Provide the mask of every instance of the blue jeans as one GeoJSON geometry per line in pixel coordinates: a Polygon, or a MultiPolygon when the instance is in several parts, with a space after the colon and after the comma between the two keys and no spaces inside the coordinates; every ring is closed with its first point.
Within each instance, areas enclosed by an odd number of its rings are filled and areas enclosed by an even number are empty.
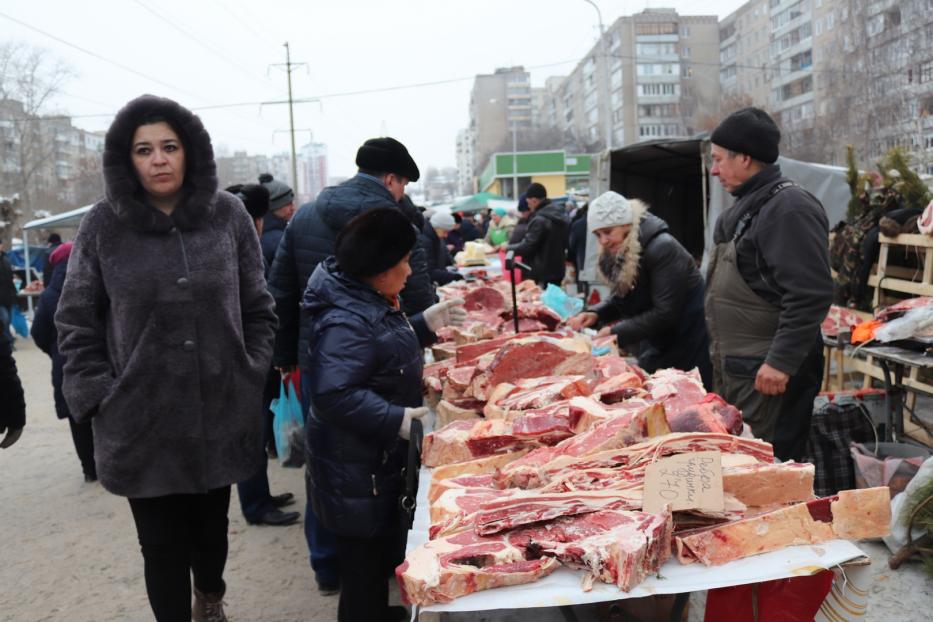
{"type": "MultiPolygon", "coordinates": [[[[315,573],[318,586],[335,587],[339,585],[336,538],[333,533],[323,527],[317,519],[308,500],[306,504],[304,526],[305,534],[309,550],[310,564],[315,573]]],[[[301,369],[301,400],[303,412],[306,418],[310,408],[310,398],[308,388],[311,381],[310,375],[306,370],[301,369]]]]}

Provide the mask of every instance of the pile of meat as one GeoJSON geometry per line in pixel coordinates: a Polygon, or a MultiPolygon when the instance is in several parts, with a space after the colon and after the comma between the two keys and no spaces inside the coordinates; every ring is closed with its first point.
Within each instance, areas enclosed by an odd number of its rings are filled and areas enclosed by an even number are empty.
{"type": "MultiPolygon", "coordinates": [[[[515,334],[510,284],[501,280],[495,281],[456,281],[440,289],[444,297],[463,298],[467,312],[467,321],[460,327],[447,327],[438,332],[439,344],[433,349],[437,360],[450,357],[458,345],[496,337],[505,334],[515,334]]],[[[516,293],[519,321],[519,332],[554,331],[562,322],[562,318],[540,301],[541,289],[532,281],[523,281],[516,286],[516,293]]]]}
{"type": "Polygon", "coordinates": [[[507,334],[453,346],[449,357],[425,368],[425,387],[435,399],[439,425],[424,440],[422,462],[433,470],[429,491],[430,540],[411,551],[395,572],[406,601],[413,604],[441,603],[478,590],[532,582],[563,566],[583,570],[582,590],[601,580],[628,591],[653,574],[672,555],[682,563],[714,565],[796,544],[817,543],[832,539],[872,537],[887,533],[889,518],[888,488],[842,491],[835,497],[816,499],[813,492],[814,465],[793,463],[775,464],[770,443],[740,436],[743,426],[740,411],[704,390],[696,371],[661,370],[651,376],[617,356],[592,356],[586,338],[555,332],[519,334],[507,334]],[[719,451],[722,457],[725,503],[722,511],[641,512],[645,466],[663,457],[695,451],[719,451]]]}

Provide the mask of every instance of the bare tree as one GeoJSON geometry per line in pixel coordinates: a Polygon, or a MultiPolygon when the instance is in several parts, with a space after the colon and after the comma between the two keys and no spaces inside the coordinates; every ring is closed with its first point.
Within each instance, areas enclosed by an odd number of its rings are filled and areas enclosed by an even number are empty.
{"type": "MultiPolygon", "coordinates": [[[[45,50],[14,42],[0,43],[0,118],[6,121],[0,137],[0,160],[6,172],[1,179],[0,194],[19,195],[20,213],[29,218],[39,206],[36,201],[43,185],[53,185],[52,181],[43,178],[44,170],[48,168],[55,149],[54,133],[42,126],[48,121],[47,112],[64,85],[74,74],[70,67],[55,59],[45,50]]],[[[18,221],[14,220],[11,224],[4,227],[2,235],[8,240],[18,221]]]]}

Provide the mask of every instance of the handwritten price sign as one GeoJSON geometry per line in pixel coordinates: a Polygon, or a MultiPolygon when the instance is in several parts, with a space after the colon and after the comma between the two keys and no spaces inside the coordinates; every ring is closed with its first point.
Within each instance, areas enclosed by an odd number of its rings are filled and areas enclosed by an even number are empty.
{"type": "Polygon", "coordinates": [[[653,513],[659,513],[665,504],[669,504],[673,510],[701,509],[720,512],[724,510],[723,482],[720,451],[709,451],[680,454],[659,460],[647,466],[644,484],[643,503],[643,511],[653,513]]]}

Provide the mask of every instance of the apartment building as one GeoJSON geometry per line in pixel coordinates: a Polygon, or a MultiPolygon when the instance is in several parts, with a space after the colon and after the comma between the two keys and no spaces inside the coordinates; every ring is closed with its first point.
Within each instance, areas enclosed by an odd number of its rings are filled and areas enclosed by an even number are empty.
{"type": "Polygon", "coordinates": [[[682,16],[672,9],[647,9],[639,14],[621,17],[614,22],[568,76],[550,80],[545,87],[545,97],[539,117],[541,124],[552,124],[592,150],[658,138],[689,135],[704,128],[709,109],[717,107],[719,96],[719,28],[716,16],[682,16]]]}
{"type": "Polygon", "coordinates": [[[476,75],[472,90],[469,110],[470,116],[470,123],[467,129],[472,140],[472,171],[481,170],[492,153],[501,147],[514,128],[517,131],[532,128],[534,119],[530,74],[521,66],[496,69],[494,73],[476,75]]]}
{"type": "Polygon", "coordinates": [[[720,23],[720,80],[725,110],[752,103],[770,111],[783,130],[782,151],[791,157],[837,164],[844,162],[846,144],[855,146],[860,162],[870,163],[896,145],[912,151],[917,170],[933,173],[933,22],[933,2],[926,0],[749,0],[720,23]]]}
{"type": "Polygon", "coordinates": [[[460,130],[457,135],[456,144],[457,184],[458,193],[462,195],[475,193],[473,178],[475,169],[473,165],[474,159],[473,151],[475,138],[471,129],[466,128],[460,130]]]}

